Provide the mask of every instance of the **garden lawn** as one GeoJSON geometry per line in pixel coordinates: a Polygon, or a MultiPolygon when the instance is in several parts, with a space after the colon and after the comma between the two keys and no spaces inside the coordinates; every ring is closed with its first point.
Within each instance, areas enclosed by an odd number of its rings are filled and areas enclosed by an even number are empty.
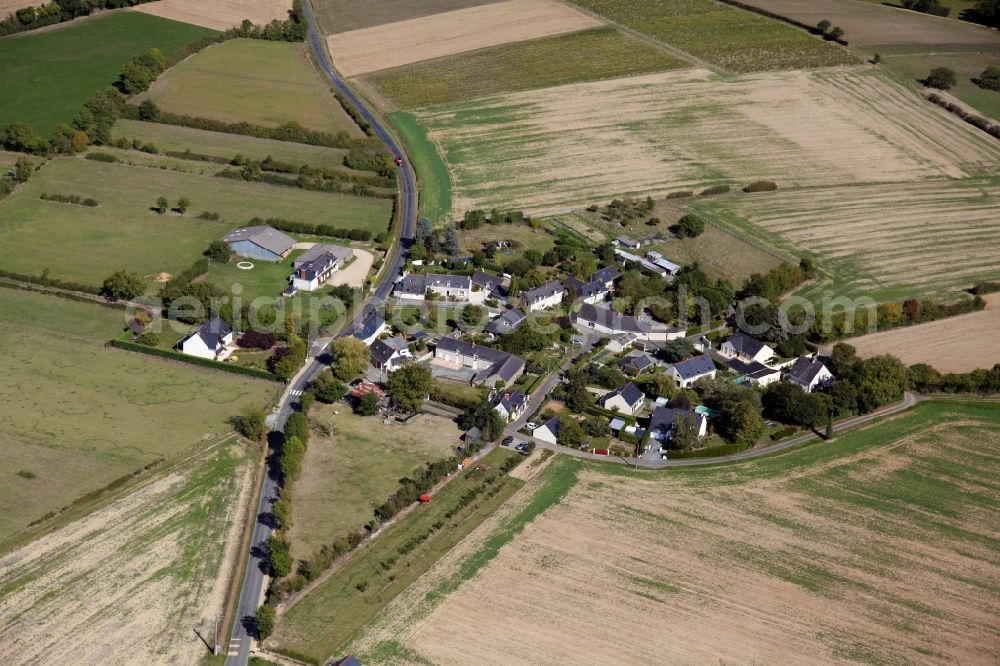
{"type": "Polygon", "coordinates": [[[158,459],[167,458],[227,435],[231,430],[226,420],[248,404],[264,405],[275,398],[275,384],[104,347],[125,326],[124,311],[27,292],[0,288],[0,343],[6,349],[0,399],[0,453],[5,461],[0,484],[0,540],[41,517],[158,459]],[[35,474],[33,479],[17,475],[20,471],[35,474]]]}
{"type": "Polygon", "coordinates": [[[136,139],[143,143],[151,143],[157,146],[161,152],[181,152],[189,150],[193,153],[233,159],[238,154],[254,160],[262,160],[269,156],[279,161],[316,167],[341,168],[348,170],[343,164],[343,159],[348,151],[311,145],[202,130],[178,126],[129,120],[121,120],[113,127],[112,138],[136,139]]]}
{"type": "Polygon", "coordinates": [[[344,130],[359,138],[363,134],[336,100],[329,88],[309,63],[303,44],[244,39],[234,39],[208,48],[179,64],[161,76],[149,91],[136,100],[150,99],[166,111],[228,122],[245,122],[267,126],[276,126],[293,120],[310,129],[330,132],[344,130]]]}
{"type": "Polygon", "coordinates": [[[575,0],[576,4],[600,14],[612,20],[669,44],[719,67],[736,72],[746,72],[832,66],[859,62],[858,58],[844,48],[811,35],[805,31],[772,19],[711,0],[575,0]]]}
{"type": "Polygon", "coordinates": [[[64,27],[0,39],[0,79],[3,89],[0,99],[0,127],[15,121],[28,122],[40,136],[51,137],[55,124],[71,122],[85,101],[114,83],[129,58],[155,46],[168,55],[199,39],[216,33],[212,30],[130,11],[115,12],[64,27]]]}
{"type": "Polygon", "coordinates": [[[59,158],[48,163],[17,193],[0,203],[0,263],[5,269],[36,276],[48,269],[51,276],[98,286],[113,271],[123,268],[145,274],[180,272],[197,260],[210,243],[255,217],[275,217],[367,229],[377,233],[387,228],[392,206],[389,200],[317,192],[157,169],[111,164],[76,158],[59,158]],[[160,195],[168,198],[173,206],[181,196],[191,200],[191,207],[184,217],[171,212],[161,216],[151,209],[160,195]],[[40,200],[38,195],[46,193],[94,198],[100,205],[95,208],[40,200]],[[197,220],[197,215],[205,210],[221,214],[221,221],[197,220]]]}
{"type": "Polygon", "coordinates": [[[671,56],[612,27],[602,27],[569,34],[488,48],[410,65],[369,75],[369,79],[381,92],[402,107],[412,107],[451,102],[531,89],[687,67],[687,63],[671,56]]]}
{"type": "Polygon", "coordinates": [[[321,662],[333,654],[395,597],[418,578],[465,536],[485,520],[524,483],[506,474],[489,486],[481,479],[490,472],[479,471],[482,466],[495,471],[507,458],[519,455],[504,449],[496,449],[473,467],[458,474],[437,493],[429,504],[417,507],[357,553],[333,576],[328,578],[284,612],[269,646],[279,650],[290,649],[321,662]],[[483,488],[470,503],[459,509],[460,497],[472,488],[483,488]],[[420,540],[412,549],[407,549],[408,542],[420,540]]]}
{"type": "Polygon", "coordinates": [[[448,170],[435,144],[428,138],[427,131],[412,114],[405,112],[395,112],[388,115],[389,120],[401,135],[419,180],[419,207],[421,215],[436,223],[443,221],[450,212],[452,205],[451,179],[448,170]]]}
{"type": "Polygon", "coordinates": [[[332,426],[332,435],[328,437],[314,431],[310,439],[301,477],[295,485],[293,500],[295,520],[291,533],[292,551],[296,559],[309,558],[323,545],[360,529],[374,517],[374,509],[399,488],[399,479],[411,476],[427,462],[436,462],[454,455],[461,431],[451,419],[421,413],[405,424],[386,425],[377,417],[356,416],[343,403],[331,406],[319,405],[312,412],[313,422],[332,426]]]}

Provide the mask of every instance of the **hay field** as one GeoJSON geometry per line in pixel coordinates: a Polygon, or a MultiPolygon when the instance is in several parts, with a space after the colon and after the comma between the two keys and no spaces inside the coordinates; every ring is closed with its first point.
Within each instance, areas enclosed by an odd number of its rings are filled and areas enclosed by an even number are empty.
{"type": "Polygon", "coordinates": [[[793,26],[713,0],[573,0],[575,4],[672,46],[725,70],[744,72],[831,66],[855,63],[859,60],[845,48],[823,40],[793,26]]]}
{"type": "Polygon", "coordinates": [[[346,77],[486,47],[576,31],[601,25],[600,21],[554,0],[506,0],[501,2],[432,15],[328,36],[328,45],[337,68],[346,77]]]}
{"type": "Polygon", "coordinates": [[[310,64],[303,44],[244,39],[234,39],[207,48],[162,74],[149,90],[135,99],[139,102],[150,98],[164,110],[175,113],[203,117],[231,123],[242,121],[268,126],[276,126],[293,120],[308,128],[330,132],[345,130],[359,137],[363,134],[331,94],[328,86],[310,64]]]}
{"type": "Polygon", "coordinates": [[[314,4],[317,19],[323,34],[333,34],[418,18],[425,16],[498,2],[503,0],[380,0],[376,3],[369,0],[317,0],[314,4]]]}
{"type": "Polygon", "coordinates": [[[905,414],[838,439],[755,461],[650,474],[558,458],[506,507],[496,521],[475,532],[382,613],[348,649],[367,664],[432,663],[442,665],[480,663],[577,664],[584,653],[592,663],[639,664],[988,664],[1000,658],[1000,492],[995,481],[1000,461],[1000,413],[994,403],[923,403],[905,414]]]}
{"type": "Polygon", "coordinates": [[[308,559],[320,546],[361,527],[372,519],[374,509],[398,488],[398,481],[426,463],[445,459],[452,455],[462,432],[452,420],[432,415],[418,415],[405,425],[386,425],[376,418],[357,416],[339,405],[340,415],[333,415],[334,407],[321,406],[312,412],[312,420],[331,425],[334,433],[331,437],[323,437],[316,433],[311,437],[303,466],[303,474],[294,489],[295,522],[290,533],[294,557],[308,559]],[[329,510],[337,505],[338,511],[329,510]]]}
{"type": "Polygon", "coordinates": [[[211,642],[213,617],[222,611],[228,581],[233,571],[246,509],[256,471],[255,456],[243,446],[231,441],[200,453],[175,469],[96,511],[0,558],[0,622],[4,627],[4,640],[0,641],[0,660],[7,665],[67,663],[121,666],[132,664],[195,664],[208,652],[195,630],[211,642]]]}
{"type": "Polygon", "coordinates": [[[958,177],[995,170],[1000,162],[1000,145],[980,131],[929,105],[917,94],[870,67],[817,72],[780,72],[721,79],[704,70],[686,70],[559,87],[420,109],[413,113],[439,148],[451,174],[453,215],[472,208],[515,207],[537,212],[601,202],[620,195],[656,195],[729,181],[738,185],[765,177],[786,187],[958,177]]]}
{"type": "Polygon", "coordinates": [[[85,21],[66,24],[58,29],[30,33],[0,40],[0,80],[2,87],[0,98],[0,127],[16,121],[26,122],[42,137],[52,137],[55,124],[71,122],[85,101],[116,82],[128,58],[155,46],[168,56],[191,42],[216,33],[206,29],[129,11],[114,11],[85,21]]]}
{"type": "Polygon", "coordinates": [[[1000,277],[1000,227],[996,224],[1000,198],[1000,179],[975,178],[957,181],[944,180],[795,190],[752,196],[735,195],[693,205],[713,219],[778,247],[816,256],[821,278],[802,292],[805,296],[870,296],[879,300],[934,295],[969,287],[976,282],[1000,277]]]}
{"type": "Polygon", "coordinates": [[[863,336],[844,341],[854,346],[862,358],[891,353],[909,365],[924,363],[931,365],[942,372],[967,372],[981,368],[991,368],[1000,361],[1000,293],[983,297],[987,302],[987,309],[981,311],[937,321],[863,336]]]}
{"type": "Polygon", "coordinates": [[[195,3],[188,0],[158,0],[154,2],[137,5],[134,10],[144,13],[182,22],[219,30],[225,30],[238,25],[246,18],[255,24],[263,25],[275,20],[286,20],[292,5],[291,0],[199,0],[195,3]]]}
{"type": "Polygon", "coordinates": [[[383,95],[402,108],[461,101],[474,98],[595,80],[599,80],[688,67],[687,63],[611,27],[602,27],[519,43],[516,48],[502,45],[374,73],[366,79],[383,95]]]}
{"type": "Polygon", "coordinates": [[[104,343],[124,328],[123,311],[33,293],[2,289],[0,293],[0,342],[5,350],[4,381],[0,387],[0,450],[5,461],[0,479],[0,541],[52,511],[56,510],[160,458],[172,458],[192,448],[217,440],[231,431],[227,419],[247,404],[266,404],[275,397],[275,384],[105,348],[104,343]],[[34,479],[16,475],[22,470],[34,474],[34,479]]]}
{"type": "Polygon", "coordinates": [[[883,4],[868,4],[851,0],[810,0],[806,3],[796,0],[742,0],[748,4],[797,20],[808,25],[814,25],[825,19],[842,28],[851,47],[874,51],[881,47],[910,46],[922,52],[931,52],[937,50],[953,50],[958,47],[1000,47],[1000,38],[995,31],[969,23],[953,20],[946,20],[913,11],[905,11],[883,4]]]}
{"type": "Polygon", "coordinates": [[[0,203],[0,266],[23,274],[38,275],[47,268],[53,277],[98,285],[119,267],[145,274],[164,272],[175,274],[190,266],[214,240],[254,218],[278,217],[383,231],[387,228],[392,206],[389,200],[319,192],[150,168],[105,163],[77,158],[62,158],[51,161],[17,192],[0,203]],[[182,196],[192,201],[187,215],[158,215],[150,209],[161,194],[173,203],[182,196]],[[41,200],[38,196],[44,192],[92,197],[101,205],[94,208],[41,200]],[[220,222],[197,219],[201,211],[215,211],[222,215],[220,222]]]}

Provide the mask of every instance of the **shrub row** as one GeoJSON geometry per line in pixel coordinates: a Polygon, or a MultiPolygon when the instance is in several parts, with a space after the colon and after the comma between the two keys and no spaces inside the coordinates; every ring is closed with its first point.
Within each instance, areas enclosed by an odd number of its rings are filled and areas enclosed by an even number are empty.
{"type": "Polygon", "coordinates": [[[764,192],[774,191],[778,189],[777,184],[772,181],[760,180],[751,183],[744,187],[743,191],[747,193],[764,192]]]}
{"type": "Polygon", "coordinates": [[[936,93],[932,93],[926,98],[931,102],[947,110],[967,122],[997,138],[1000,138],[1000,123],[996,123],[985,118],[968,112],[961,106],[949,101],[942,96],[936,93]]]}
{"type": "Polygon", "coordinates": [[[974,285],[970,292],[974,295],[983,295],[1000,291],[1000,282],[981,282],[974,285]]]}
{"type": "Polygon", "coordinates": [[[79,17],[88,15],[98,9],[114,9],[135,6],[152,0],[54,0],[47,4],[25,7],[17,10],[0,21],[0,37],[72,20],[79,17]]]}
{"type": "Polygon", "coordinates": [[[99,205],[97,201],[91,198],[83,198],[77,195],[70,195],[50,194],[43,192],[39,198],[43,200],[86,206],[91,207],[95,207],[99,205]]]}
{"type": "Polygon", "coordinates": [[[248,376],[278,382],[285,382],[282,378],[272,373],[259,369],[234,365],[187,355],[176,351],[151,347],[127,341],[114,339],[107,344],[111,346],[128,351],[137,352],[170,359],[236,374],[248,376]]]}
{"type": "Polygon", "coordinates": [[[668,193],[664,198],[669,200],[672,199],[689,198],[693,196],[694,192],[690,190],[685,190],[681,191],[677,191],[668,193]]]}
{"type": "Polygon", "coordinates": [[[338,102],[344,110],[352,119],[361,130],[368,136],[373,136],[373,128],[362,116],[359,110],[342,95],[339,91],[335,91],[334,95],[338,102]]]}
{"type": "Polygon", "coordinates": [[[85,156],[86,159],[94,161],[110,163],[115,163],[119,162],[119,158],[113,154],[102,152],[88,152],[85,156]]]}
{"type": "MultiPolygon", "coordinates": [[[[803,23],[799,21],[786,16],[735,0],[720,0],[721,2],[744,10],[765,16],[794,26],[805,30],[813,34],[823,34],[816,26],[803,23]]],[[[850,43],[843,38],[831,39],[841,45],[846,46],[850,43]]]]}
{"type": "Polygon", "coordinates": [[[24,282],[33,283],[63,289],[97,295],[101,295],[101,287],[53,278],[44,273],[40,276],[34,276],[1,269],[0,270],[0,277],[4,277],[24,282]]]}
{"type": "Polygon", "coordinates": [[[249,225],[267,225],[279,230],[292,233],[298,233],[361,241],[369,241],[372,237],[371,231],[363,229],[353,229],[334,227],[330,225],[288,220],[281,218],[268,218],[264,220],[256,217],[250,220],[249,225]]]}
{"type": "Polygon", "coordinates": [[[703,196],[715,195],[727,193],[731,190],[730,185],[724,184],[722,185],[718,185],[707,188],[701,191],[699,195],[703,196]]]}
{"type": "Polygon", "coordinates": [[[943,374],[927,364],[918,364],[908,367],[908,379],[911,387],[923,393],[943,392],[952,394],[959,393],[972,393],[993,394],[1000,393],[1000,362],[988,370],[984,369],[979,369],[964,373],[949,373],[943,374]]]}
{"type": "Polygon", "coordinates": [[[303,175],[292,178],[250,167],[245,167],[240,170],[229,168],[214,174],[219,177],[250,182],[261,182],[277,186],[292,187],[313,191],[348,194],[357,196],[388,199],[396,197],[394,192],[376,192],[368,185],[357,183],[353,185],[319,177],[310,178],[303,175]]]}
{"type": "Polygon", "coordinates": [[[669,459],[705,458],[726,456],[741,452],[749,447],[742,444],[727,444],[688,451],[670,451],[668,455],[669,459]]]}
{"type": "MultiPolygon", "coordinates": [[[[352,173],[337,169],[322,167],[315,167],[308,165],[297,165],[276,160],[269,156],[263,160],[256,162],[261,170],[304,176],[321,177],[325,179],[362,184],[374,187],[393,188],[396,184],[394,172],[383,176],[374,176],[358,173],[352,173]]],[[[235,165],[254,163],[237,156],[231,163],[235,165]]]]}

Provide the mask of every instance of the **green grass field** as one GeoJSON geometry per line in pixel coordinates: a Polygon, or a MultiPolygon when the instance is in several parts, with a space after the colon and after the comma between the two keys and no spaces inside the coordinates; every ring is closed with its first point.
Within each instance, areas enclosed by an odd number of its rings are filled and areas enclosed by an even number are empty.
{"type": "MultiPolygon", "coordinates": [[[[445,515],[468,489],[483,485],[480,473],[474,468],[462,472],[435,495],[432,503],[420,507],[378,536],[375,541],[353,555],[347,564],[334,576],[327,579],[282,615],[276,632],[268,644],[278,650],[289,649],[321,661],[333,654],[395,597],[424,573],[442,556],[497,509],[523,482],[506,475],[489,487],[491,494],[485,492],[450,518],[445,515]],[[444,524],[406,554],[400,554],[400,548],[410,540],[427,534],[439,520],[444,524]]],[[[495,467],[515,453],[499,448],[485,457],[479,464],[495,467]]]]}
{"type": "Polygon", "coordinates": [[[52,276],[97,285],[114,270],[125,268],[145,274],[161,272],[176,274],[194,263],[211,241],[257,217],[276,217],[385,231],[392,208],[389,200],[316,192],[163,170],[104,163],[77,158],[59,158],[50,162],[17,193],[0,203],[0,263],[9,270],[37,276],[47,268],[52,276]],[[191,209],[184,217],[171,213],[160,215],[150,209],[161,194],[173,203],[183,196],[191,200],[191,209]],[[40,193],[75,194],[96,199],[101,206],[94,208],[40,200],[40,193]],[[217,222],[196,219],[201,211],[219,212],[223,218],[217,222]]]}
{"type": "Polygon", "coordinates": [[[153,143],[162,151],[181,152],[188,150],[194,153],[226,158],[242,155],[251,159],[260,160],[270,156],[276,160],[301,165],[320,167],[348,169],[342,165],[347,150],[222,133],[177,126],[128,120],[120,120],[113,129],[112,138],[137,139],[144,143],[153,143]]]}
{"type": "MultiPolygon", "coordinates": [[[[80,661],[146,663],[161,662],[194,664],[207,650],[192,628],[211,640],[212,616],[221,609],[225,582],[236,563],[226,559],[228,545],[230,559],[244,521],[241,508],[251,489],[257,466],[255,452],[231,439],[219,445],[211,445],[171,468],[168,472],[79,520],[54,532],[48,543],[59,543],[52,549],[29,543],[0,573],[0,593],[6,601],[0,611],[6,637],[0,646],[0,659],[5,663],[76,662],[80,661]],[[81,622],[87,626],[73,642],[65,641],[58,627],[81,622]],[[107,640],[114,635],[129,635],[129,641],[107,640]]],[[[41,473],[35,485],[52,484],[41,473]]]]}
{"type": "Polygon", "coordinates": [[[997,526],[1000,492],[996,481],[1000,459],[1000,413],[996,402],[934,401],[827,442],[820,441],[767,457],[730,464],[638,472],[625,466],[558,458],[521,495],[489,532],[464,541],[435,570],[376,617],[347,648],[367,664],[448,663],[461,651],[463,662],[531,661],[530,655],[562,656],[570,639],[574,650],[616,654],[616,664],[646,664],[652,655],[664,663],[697,663],[711,644],[711,662],[742,663],[740,655],[753,654],[766,663],[987,663],[995,653],[1000,575],[997,526]],[[616,624],[579,629],[580,613],[610,616],[617,611],[627,617],[646,617],[642,642],[616,624]],[[486,615],[495,618],[500,604],[504,621],[483,622],[486,615]],[[650,497],[670,497],[669,501],[643,502],[650,497]]]}
{"type": "Polygon", "coordinates": [[[427,136],[427,131],[412,114],[405,112],[395,112],[388,115],[389,120],[401,135],[419,179],[419,207],[421,215],[436,223],[443,221],[451,211],[452,201],[451,179],[448,170],[436,146],[427,136]]]}
{"type": "Polygon", "coordinates": [[[312,421],[332,425],[333,435],[326,438],[314,432],[304,461],[302,478],[296,483],[293,498],[295,521],[290,533],[293,556],[307,559],[323,545],[361,528],[373,518],[373,510],[398,488],[399,479],[410,475],[426,462],[436,462],[453,455],[461,434],[455,423],[443,417],[420,414],[404,425],[385,425],[378,418],[356,416],[342,405],[333,407],[321,406],[313,410],[312,421]],[[340,415],[333,415],[334,408],[340,411],[340,415]],[[338,506],[337,511],[331,511],[330,506],[338,506]]]}
{"type": "Polygon", "coordinates": [[[971,78],[977,78],[987,66],[1000,67],[1000,53],[935,53],[914,55],[883,55],[883,66],[895,73],[912,85],[919,85],[918,81],[926,77],[934,67],[947,67],[956,72],[957,84],[949,93],[985,115],[1000,121],[1000,92],[981,88],[972,82],[971,78]]]}
{"type": "Polygon", "coordinates": [[[404,108],[451,102],[531,89],[687,67],[688,64],[611,27],[602,27],[559,36],[482,49],[467,53],[414,64],[373,74],[369,78],[379,91],[404,108]]]}
{"type": "Polygon", "coordinates": [[[225,435],[230,429],[226,420],[247,403],[263,405],[275,396],[274,384],[105,348],[104,343],[124,328],[124,311],[25,292],[0,289],[0,308],[5,313],[0,326],[0,342],[7,351],[4,366],[5,381],[0,389],[0,447],[5,461],[0,493],[0,538],[157,459],[172,456],[225,435]],[[36,475],[29,480],[16,475],[22,470],[36,475]]]}
{"type": "Polygon", "coordinates": [[[763,16],[710,0],[574,0],[577,4],[633,29],[642,32],[722,68],[736,72],[745,72],[840,65],[858,62],[857,58],[845,49],[815,37],[802,30],[763,16]]]}
{"type": "Polygon", "coordinates": [[[116,81],[126,61],[132,56],[154,47],[169,54],[200,38],[216,33],[212,30],[140,13],[116,12],[65,27],[0,40],[0,79],[3,83],[3,92],[0,96],[0,126],[16,121],[28,122],[40,136],[51,136],[55,124],[71,122],[84,102],[116,81]]]}
{"type": "Polygon", "coordinates": [[[309,63],[302,44],[243,39],[236,39],[210,47],[179,64],[161,76],[150,90],[137,99],[151,99],[166,111],[230,122],[242,121],[269,126],[295,121],[308,128],[330,132],[346,130],[358,137],[362,134],[309,63]]]}

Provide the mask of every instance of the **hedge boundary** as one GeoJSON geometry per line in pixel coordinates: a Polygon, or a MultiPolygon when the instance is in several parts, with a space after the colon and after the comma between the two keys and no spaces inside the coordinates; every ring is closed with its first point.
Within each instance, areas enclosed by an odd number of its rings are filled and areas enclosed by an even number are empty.
{"type": "Polygon", "coordinates": [[[150,355],[226,372],[272,381],[284,384],[286,380],[278,375],[267,371],[224,363],[183,354],[172,350],[160,349],[122,340],[113,339],[106,345],[126,351],[150,355]]]}

